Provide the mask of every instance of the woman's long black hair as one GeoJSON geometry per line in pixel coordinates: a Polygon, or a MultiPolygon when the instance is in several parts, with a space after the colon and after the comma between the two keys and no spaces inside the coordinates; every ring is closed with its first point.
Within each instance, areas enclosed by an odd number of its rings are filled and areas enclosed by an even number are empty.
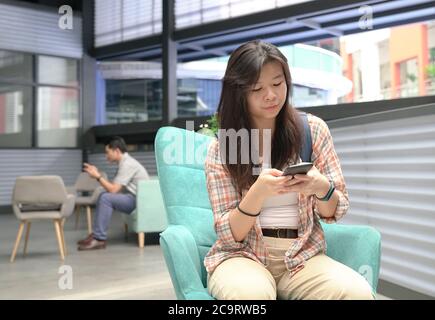
{"type": "MultiPolygon", "coordinates": [[[[259,40],[246,42],[231,54],[223,80],[223,85],[217,112],[220,129],[233,129],[237,131],[245,127],[250,133],[253,128],[248,109],[247,100],[248,94],[258,80],[263,66],[270,62],[278,62],[282,67],[287,87],[287,96],[283,106],[276,119],[276,125],[274,134],[272,138],[271,161],[272,167],[280,169],[290,161],[295,162],[298,156],[302,142],[301,125],[297,111],[290,105],[290,100],[292,84],[290,72],[286,57],[282,54],[276,46],[259,40]]],[[[241,159],[241,148],[240,141],[238,141],[237,150],[237,164],[230,164],[228,151],[220,156],[225,158],[225,166],[234,181],[239,193],[248,188],[254,183],[258,176],[253,175],[253,162],[251,158],[248,164],[242,164],[241,159]]],[[[252,141],[249,142],[249,151],[252,147],[252,141]]]]}

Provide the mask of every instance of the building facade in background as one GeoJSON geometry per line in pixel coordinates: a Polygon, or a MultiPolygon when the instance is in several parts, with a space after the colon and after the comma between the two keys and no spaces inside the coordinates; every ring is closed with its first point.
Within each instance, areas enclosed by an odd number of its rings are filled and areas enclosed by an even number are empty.
{"type": "Polygon", "coordinates": [[[435,95],[435,21],[425,22],[373,31],[347,36],[341,38],[341,54],[344,62],[343,74],[353,82],[353,89],[341,102],[356,102],[430,95],[435,95]]]}

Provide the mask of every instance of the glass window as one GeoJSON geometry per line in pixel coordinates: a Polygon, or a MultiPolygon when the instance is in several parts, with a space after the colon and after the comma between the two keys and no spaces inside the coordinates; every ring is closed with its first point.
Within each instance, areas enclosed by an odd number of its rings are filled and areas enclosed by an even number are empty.
{"type": "Polygon", "coordinates": [[[41,55],[42,56],[0,50],[0,147],[77,147],[77,135],[79,124],[79,98],[80,94],[78,70],[79,60],[41,55]],[[36,138],[32,137],[37,131],[36,138]]]}
{"type": "Polygon", "coordinates": [[[32,92],[32,88],[30,87],[19,86],[3,84],[0,83],[0,147],[32,147],[32,114],[31,110],[32,92]]]}
{"type": "Polygon", "coordinates": [[[220,97],[220,93],[222,87],[220,79],[183,78],[178,79],[178,92],[177,97],[178,117],[188,117],[212,115],[216,112],[220,97]]]}
{"type": "MultiPolygon", "coordinates": [[[[304,107],[345,103],[370,101],[405,97],[435,95],[435,21],[430,21],[364,32],[343,36],[278,47],[287,58],[292,75],[293,89],[293,104],[297,107],[304,107]]],[[[179,117],[211,114],[215,111],[218,103],[220,90],[220,81],[226,68],[228,56],[189,62],[178,65],[178,113],[179,117]],[[203,98],[211,95],[215,98],[203,98]],[[209,84],[204,87],[204,82],[209,84]]]]}
{"type": "Polygon", "coordinates": [[[159,79],[135,79],[113,80],[106,80],[106,91],[105,124],[138,122],[162,119],[162,81],[159,79]]]}
{"type": "Polygon", "coordinates": [[[56,57],[46,56],[38,56],[38,82],[41,84],[48,84],[70,86],[78,86],[78,61],[73,59],[69,59],[56,57]]]}
{"type": "Polygon", "coordinates": [[[77,147],[77,129],[79,126],[79,93],[77,89],[58,88],[50,87],[38,87],[37,119],[37,147],[77,147]]]}
{"type": "Polygon", "coordinates": [[[292,102],[295,106],[300,107],[308,107],[323,104],[327,99],[327,91],[322,89],[310,88],[306,86],[294,85],[293,88],[293,97],[292,102]]]}
{"type": "MultiPolygon", "coordinates": [[[[279,47],[288,60],[292,76],[293,92],[293,105],[297,107],[305,107],[368,101],[435,94],[435,64],[431,62],[434,42],[424,35],[434,33],[434,21],[376,30],[279,47]]],[[[98,124],[123,123],[157,120],[161,119],[162,107],[161,62],[112,61],[100,63],[101,79],[97,81],[97,95],[97,106],[98,124]]],[[[207,116],[215,113],[220,99],[221,83],[229,56],[179,63],[177,67],[177,117],[207,116]]]]}
{"type": "MultiPolygon", "coordinates": [[[[108,124],[150,121],[162,119],[162,94],[161,63],[155,62],[137,62],[133,61],[123,62],[100,62],[97,80],[97,112],[98,124],[108,124]]],[[[226,65],[226,59],[219,59],[223,61],[206,61],[198,63],[182,63],[178,65],[177,72],[177,117],[203,116],[215,114],[219,100],[221,89],[221,81],[226,65]]]]}
{"type": "Polygon", "coordinates": [[[0,50],[0,79],[18,81],[27,82],[31,83],[33,81],[32,72],[32,54],[19,53],[7,51],[0,50]]]}
{"type": "Polygon", "coordinates": [[[96,112],[97,124],[107,124],[126,123],[162,120],[162,82],[161,77],[162,71],[161,62],[135,61],[105,61],[98,64],[96,88],[97,88],[96,99],[96,112]]]}

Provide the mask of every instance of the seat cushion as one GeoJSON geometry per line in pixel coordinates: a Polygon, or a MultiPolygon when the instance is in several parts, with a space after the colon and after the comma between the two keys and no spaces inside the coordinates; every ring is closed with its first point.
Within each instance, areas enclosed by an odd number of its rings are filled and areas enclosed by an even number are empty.
{"type": "Polygon", "coordinates": [[[61,215],[61,211],[34,211],[32,212],[26,212],[22,213],[22,220],[30,220],[49,219],[58,219],[65,218],[61,215]]]}
{"type": "Polygon", "coordinates": [[[40,203],[42,204],[20,204],[19,207],[21,212],[26,212],[45,211],[60,211],[61,209],[61,205],[57,204],[44,204],[40,203]]]}
{"type": "Polygon", "coordinates": [[[75,200],[76,205],[94,205],[95,203],[92,198],[91,196],[77,196],[75,200]]]}

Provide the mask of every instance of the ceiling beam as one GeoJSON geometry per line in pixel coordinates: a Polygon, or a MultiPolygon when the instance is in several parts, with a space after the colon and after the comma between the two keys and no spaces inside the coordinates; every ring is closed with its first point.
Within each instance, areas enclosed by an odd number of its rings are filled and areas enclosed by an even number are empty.
{"type": "Polygon", "coordinates": [[[319,23],[313,20],[314,19],[299,20],[295,18],[290,18],[286,20],[287,23],[292,25],[293,24],[305,26],[312,29],[324,31],[324,32],[338,37],[343,35],[343,31],[340,30],[336,28],[325,28],[319,23]]]}

